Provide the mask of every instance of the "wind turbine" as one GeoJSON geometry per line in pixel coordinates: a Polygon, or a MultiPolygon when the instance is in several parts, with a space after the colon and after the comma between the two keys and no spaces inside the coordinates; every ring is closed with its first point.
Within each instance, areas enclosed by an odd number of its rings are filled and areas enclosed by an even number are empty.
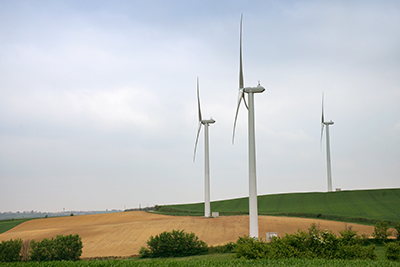
{"type": "Polygon", "coordinates": [[[208,120],[203,120],[202,118],[200,105],[199,88],[199,78],[197,78],[197,90],[198,110],[199,124],[195,145],[194,152],[193,161],[195,161],[195,158],[198,140],[201,129],[201,126],[204,125],[205,149],[204,155],[205,155],[204,167],[205,169],[205,216],[206,218],[210,217],[210,181],[209,158],[209,144],[208,129],[209,125],[215,123],[215,120],[211,118],[208,120]]]}
{"type": "Polygon", "coordinates": [[[235,130],[238,113],[241,101],[243,98],[244,103],[248,110],[248,133],[249,165],[249,215],[250,237],[258,238],[259,234],[258,227],[258,218],[257,195],[256,167],[255,137],[254,110],[254,93],[261,93],[265,91],[265,88],[260,85],[260,83],[255,87],[244,87],[243,69],[242,62],[242,20],[243,16],[242,14],[240,25],[240,45],[239,88],[238,101],[235,118],[233,130],[232,144],[234,142],[235,130]],[[244,92],[248,94],[248,106],[244,96],[244,92]]]}
{"type": "Polygon", "coordinates": [[[322,108],[321,127],[321,138],[320,142],[322,145],[322,141],[324,126],[326,126],[326,146],[327,166],[327,172],[328,188],[328,192],[332,192],[332,181],[331,166],[330,149],[329,130],[329,126],[334,124],[334,123],[331,119],[329,122],[325,122],[324,119],[324,92],[322,95],[322,108]]]}

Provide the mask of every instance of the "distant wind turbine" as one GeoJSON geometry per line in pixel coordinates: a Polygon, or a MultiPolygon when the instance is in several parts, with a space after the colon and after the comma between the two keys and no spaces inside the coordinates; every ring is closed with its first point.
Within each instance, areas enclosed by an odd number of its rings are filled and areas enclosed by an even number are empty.
{"type": "Polygon", "coordinates": [[[242,14],[240,25],[240,45],[239,88],[238,101],[235,118],[233,130],[232,144],[234,142],[235,130],[238,113],[241,101],[243,98],[244,103],[248,110],[248,134],[249,162],[249,222],[250,230],[249,236],[251,237],[258,238],[259,234],[258,227],[258,218],[257,195],[256,167],[255,137],[254,110],[254,93],[261,93],[265,91],[265,88],[260,85],[260,83],[255,87],[244,87],[243,69],[242,62],[242,20],[243,16],[242,14]],[[244,96],[244,92],[248,94],[248,106],[244,96]]]}
{"type": "Polygon", "coordinates": [[[322,141],[324,126],[326,126],[326,147],[327,167],[327,172],[328,188],[328,192],[332,192],[332,183],[331,164],[330,149],[329,130],[329,125],[333,125],[334,123],[331,119],[329,122],[325,122],[324,119],[324,94],[322,94],[322,108],[321,127],[321,138],[320,142],[322,145],[322,141]]]}
{"type": "Polygon", "coordinates": [[[208,129],[209,125],[215,123],[215,120],[211,118],[208,120],[203,120],[202,118],[200,105],[199,88],[199,78],[197,78],[197,92],[198,108],[198,112],[199,124],[195,145],[194,152],[193,161],[195,161],[195,158],[198,140],[201,129],[201,126],[204,125],[205,149],[204,156],[205,154],[204,168],[205,166],[205,216],[206,218],[210,217],[210,181],[209,158],[209,144],[208,129]]]}

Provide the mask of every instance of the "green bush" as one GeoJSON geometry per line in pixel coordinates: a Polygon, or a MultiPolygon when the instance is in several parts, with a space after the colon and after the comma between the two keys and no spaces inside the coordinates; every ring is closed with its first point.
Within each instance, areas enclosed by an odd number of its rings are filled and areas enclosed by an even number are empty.
{"type": "Polygon", "coordinates": [[[400,223],[398,222],[396,223],[395,223],[393,228],[396,230],[396,239],[399,240],[400,240],[400,223]]]}
{"type": "Polygon", "coordinates": [[[17,239],[13,240],[12,239],[8,241],[2,241],[0,244],[0,262],[16,262],[20,260],[20,253],[22,245],[22,241],[21,239],[17,239]]]}
{"type": "Polygon", "coordinates": [[[30,259],[34,261],[51,261],[55,260],[59,261],[64,260],[79,260],[79,258],[82,253],[82,247],[83,247],[81,239],[78,235],[69,235],[65,236],[59,235],[54,239],[44,239],[41,241],[35,242],[37,241],[32,240],[31,244],[30,259]]]}
{"type": "Polygon", "coordinates": [[[376,239],[381,239],[379,240],[387,239],[392,233],[393,232],[389,231],[389,223],[386,221],[381,221],[377,223],[376,224],[374,228],[374,233],[373,231],[372,236],[376,239]]]}
{"type": "Polygon", "coordinates": [[[320,259],[376,259],[376,255],[374,251],[375,245],[365,247],[361,245],[362,239],[356,235],[356,231],[346,230],[340,232],[341,236],[339,237],[329,231],[320,231],[313,223],[307,232],[299,230],[293,234],[287,234],[281,238],[273,238],[271,242],[267,243],[262,240],[257,240],[253,238],[246,237],[240,237],[236,244],[235,252],[237,258],[254,259],[286,259],[290,258],[309,259],[319,258],[320,259]]]}
{"type": "Polygon", "coordinates": [[[178,257],[189,256],[193,255],[206,254],[208,250],[207,244],[199,239],[194,233],[185,233],[184,230],[172,230],[172,232],[164,232],[156,236],[151,236],[149,240],[147,241],[148,251],[142,247],[139,253],[142,257],[149,257],[153,258],[166,257],[178,257]]]}
{"type": "Polygon", "coordinates": [[[400,243],[396,242],[392,242],[385,244],[385,257],[389,260],[396,261],[400,261],[400,243]]]}
{"type": "Polygon", "coordinates": [[[142,246],[139,251],[139,257],[142,258],[149,258],[151,253],[150,254],[150,250],[146,247],[144,247],[142,246]]]}
{"type": "Polygon", "coordinates": [[[256,239],[251,237],[245,236],[243,237],[239,237],[236,243],[236,245],[233,251],[235,252],[235,257],[237,258],[248,259],[267,259],[268,251],[268,245],[261,239],[256,239]]]}
{"type": "Polygon", "coordinates": [[[229,242],[223,245],[213,246],[209,246],[208,251],[209,254],[222,253],[232,253],[234,250],[236,246],[236,243],[232,242],[229,242]]]}

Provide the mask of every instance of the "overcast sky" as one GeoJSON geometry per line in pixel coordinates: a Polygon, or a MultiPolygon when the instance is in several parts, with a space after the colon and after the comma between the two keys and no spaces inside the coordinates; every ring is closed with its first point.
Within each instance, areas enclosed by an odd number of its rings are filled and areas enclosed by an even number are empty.
{"type": "Polygon", "coordinates": [[[0,0],[0,212],[33,210],[42,211],[120,209],[159,204],[204,202],[204,131],[200,136],[196,160],[193,164],[193,153],[198,123],[195,79],[200,78],[200,93],[203,117],[216,119],[216,123],[210,126],[211,201],[248,196],[247,110],[242,106],[239,115],[234,146],[231,141],[235,110],[237,105],[240,13],[243,13],[243,57],[245,86],[256,86],[259,81],[267,90],[255,96],[257,169],[258,195],[295,192],[326,192],[327,186],[325,135],[320,149],[321,119],[321,97],[325,93],[325,119],[335,121],[330,128],[333,188],[345,190],[388,188],[400,188],[400,1],[97,1],[18,1],[0,0]]]}

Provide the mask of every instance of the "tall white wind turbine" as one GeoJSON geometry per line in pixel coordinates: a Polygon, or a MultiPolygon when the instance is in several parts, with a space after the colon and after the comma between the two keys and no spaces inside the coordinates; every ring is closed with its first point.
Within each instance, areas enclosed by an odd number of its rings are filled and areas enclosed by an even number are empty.
{"type": "Polygon", "coordinates": [[[205,148],[205,153],[204,151],[205,159],[204,163],[205,177],[205,216],[206,218],[210,217],[210,183],[210,179],[209,156],[209,142],[208,129],[209,125],[215,123],[215,120],[211,118],[208,120],[203,120],[202,118],[200,105],[199,88],[199,80],[197,77],[197,89],[198,111],[199,125],[198,129],[197,134],[194,151],[193,161],[195,161],[195,158],[198,140],[201,129],[201,126],[204,125],[204,132],[205,142],[204,140],[205,148]]]}
{"type": "Polygon", "coordinates": [[[324,119],[324,93],[322,96],[322,108],[321,127],[321,138],[320,142],[322,145],[322,141],[324,126],[326,126],[326,147],[327,167],[327,176],[328,188],[328,192],[332,192],[332,183],[331,164],[330,149],[329,130],[329,126],[334,124],[334,123],[331,119],[329,122],[325,122],[324,119]]]}
{"type": "Polygon", "coordinates": [[[254,93],[261,93],[265,91],[265,88],[260,85],[260,83],[255,87],[244,87],[243,69],[242,62],[242,20],[243,16],[241,16],[240,29],[240,40],[239,83],[239,88],[238,101],[235,118],[233,130],[232,144],[234,142],[235,130],[238,113],[241,101],[243,99],[245,105],[248,109],[248,134],[249,164],[249,222],[250,230],[249,236],[251,237],[258,238],[259,234],[258,227],[258,218],[257,195],[256,167],[255,135],[254,112],[254,93]],[[248,106],[244,96],[244,92],[248,94],[248,106]]]}

